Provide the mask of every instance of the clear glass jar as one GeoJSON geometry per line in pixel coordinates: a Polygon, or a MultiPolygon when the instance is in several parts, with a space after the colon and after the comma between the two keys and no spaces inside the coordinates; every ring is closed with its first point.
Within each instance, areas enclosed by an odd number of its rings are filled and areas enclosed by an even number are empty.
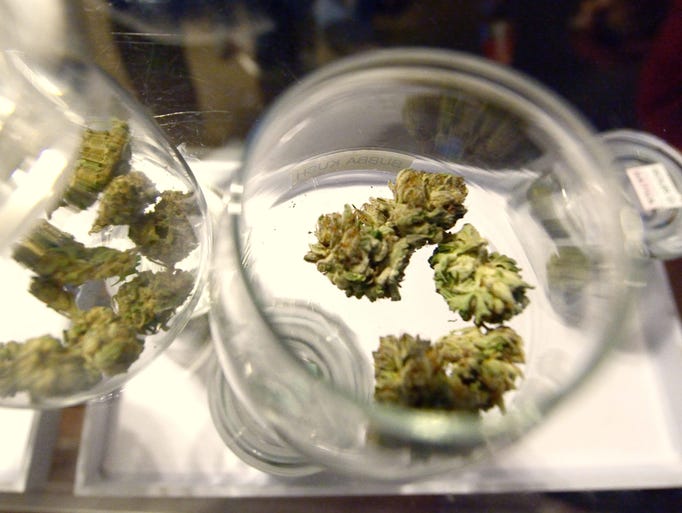
{"type": "Polygon", "coordinates": [[[211,288],[213,300],[212,323],[221,369],[214,380],[210,403],[214,421],[228,446],[255,467],[279,475],[304,475],[328,467],[338,472],[385,480],[405,480],[464,466],[513,442],[544,420],[595,368],[610,348],[625,336],[621,329],[641,253],[641,224],[634,208],[621,193],[621,172],[604,143],[569,105],[536,83],[504,67],[462,54],[439,50],[393,49],[358,55],[327,66],[295,85],[279,99],[257,126],[247,144],[245,161],[230,188],[228,207],[219,225],[211,288]],[[362,210],[370,198],[392,198],[389,185],[403,168],[462,176],[468,188],[464,216],[451,231],[471,223],[487,241],[489,250],[514,258],[527,285],[528,306],[503,324],[522,337],[524,358],[515,386],[505,394],[503,405],[477,412],[387,404],[374,398],[373,356],[381,337],[409,334],[433,342],[454,330],[469,328],[473,322],[450,310],[436,290],[429,259],[437,244],[428,244],[412,253],[396,298],[349,297],[304,257],[315,243],[316,223],[320,215],[343,211],[345,205],[362,210]]]}
{"type": "Polygon", "coordinates": [[[3,321],[0,330],[0,405],[10,407],[55,408],[80,403],[113,393],[169,346],[188,321],[204,289],[211,247],[211,228],[204,196],[188,166],[141,106],[93,64],[63,55],[37,58],[29,52],[4,50],[0,54],[0,145],[4,156],[0,172],[0,273],[4,280],[0,300],[3,321]]]}

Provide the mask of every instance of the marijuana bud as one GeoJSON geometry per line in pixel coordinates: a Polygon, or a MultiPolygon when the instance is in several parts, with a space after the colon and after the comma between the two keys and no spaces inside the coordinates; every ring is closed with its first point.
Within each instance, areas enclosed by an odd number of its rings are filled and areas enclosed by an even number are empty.
{"type": "Polygon", "coordinates": [[[139,337],[134,327],[130,326],[117,316],[111,308],[98,306],[86,311],[82,311],[72,317],[72,325],[65,331],[64,336],[67,347],[77,349],[87,363],[93,368],[106,375],[118,374],[126,371],[133,362],[137,360],[143,348],[143,342],[139,337]]]}
{"type": "Polygon", "coordinates": [[[381,337],[379,348],[373,353],[375,370],[375,398],[378,402],[394,404],[407,407],[453,411],[480,412],[496,406],[504,410],[503,395],[508,391],[514,389],[516,378],[522,374],[518,365],[524,361],[521,338],[510,328],[504,326],[484,332],[476,326],[449,333],[432,344],[417,337],[405,334],[398,337],[391,336],[381,337]]]}
{"type": "Polygon", "coordinates": [[[108,226],[133,224],[144,212],[147,207],[155,201],[159,194],[158,190],[145,174],[137,171],[133,171],[127,174],[115,177],[105,188],[100,199],[97,216],[90,233],[98,232],[108,226]]]}
{"type": "Polygon", "coordinates": [[[50,278],[54,281],[63,285],[80,285],[89,280],[103,279],[113,277],[123,278],[134,273],[140,257],[132,250],[122,251],[105,247],[87,247],[68,234],[46,221],[42,221],[26,238],[15,246],[13,253],[14,259],[40,276],[50,278]]]}
{"type": "MultiPolygon", "coordinates": [[[[420,226],[424,225],[441,229],[440,233],[453,227],[458,219],[462,218],[466,212],[464,204],[468,191],[463,177],[446,173],[426,173],[407,168],[400,171],[397,176],[395,183],[389,185],[394,194],[396,206],[392,216],[392,220],[398,228],[398,232],[402,235],[421,232],[420,226]]],[[[437,242],[430,239],[428,242],[437,242]]]]}
{"type": "Polygon", "coordinates": [[[346,296],[360,298],[365,296],[371,301],[386,297],[396,300],[400,300],[399,285],[413,250],[407,241],[398,237],[390,226],[386,224],[375,225],[368,222],[368,216],[347,204],[343,212],[323,215],[318,219],[316,234],[318,242],[310,245],[310,251],[303,257],[306,261],[316,263],[317,269],[324,274],[339,288],[345,291],[346,296]]]}
{"type": "Polygon", "coordinates": [[[435,273],[436,290],[444,297],[450,309],[459,313],[464,320],[474,319],[475,324],[479,326],[488,323],[501,323],[521,312],[529,302],[525,291],[532,287],[520,278],[520,270],[513,259],[495,252],[489,253],[487,249],[487,242],[472,225],[466,224],[459,232],[448,235],[438,246],[429,260],[429,262],[435,273]]]}
{"type": "Polygon", "coordinates": [[[448,229],[452,228],[458,219],[462,218],[466,211],[463,203],[467,195],[468,190],[462,177],[445,173],[429,173],[407,168],[399,172],[394,183],[388,183],[394,195],[393,199],[372,198],[359,210],[377,224],[387,224],[392,227],[398,236],[405,238],[414,249],[427,244],[440,242],[448,229]]]}
{"type": "Polygon", "coordinates": [[[186,193],[171,190],[162,192],[160,201],[156,204],[154,210],[143,215],[129,229],[129,237],[137,245],[140,252],[152,260],[171,267],[189,255],[199,245],[192,218],[200,214],[194,194],[190,192],[186,193]]]}
{"type": "Polygon", "coordinates": [[[462,202],[466,196],[466,187],[461,177],[447,174],[439,175],[406,169],[397,174],[396,183],[388,185],[394,193],[393,199],[372,198],[358,209],[346,204],[342,213],[333,213],[319,216],[315,233],[318,241],[311,245],[304,259],[312,263],[349,297],[366,297],[371,300],[388,297],[395,301],[400,299],[399,287],[412,254],[417,249],[425,244],[442,240],[446,229],[451,227],[465,212],[462,202]]]}
{"type": "Polygon", "coordinates": [[[450,409],[451,402],[446,384],[445,377],[432,359],[432,352],[430,342],[408,334],[404,334],[398,337],[392,336],[381,337],[378,349],[373,352],[375,373],[375,388],[374,397],[378,402],[398,405],[414,408],[450,409]]]}
{"type": "Polygon", "coordinates": [[[132,280],[121,285],[113,299],[118,309],[118,313],[123,322],[132,327],[139,333],[155,333],[162,329],[166,329],[168,322],[177,309],[187,298],[192,289],[194,280],[191,272],[176,270],[168,270],[155,273],[148,271],[141,272],[132,280]]]}
{"type": "Polygon", "coordinates": [[[472,412],[489,409],[496,406],[505,411],[503,396],[507,391],[514,389],[516,380],[522,373],[518,364],[524,363],[523,343],[521,338],[512,328],[501,326],[484,332],[479,327],[471,327],[458,331],[454,331],[438,339],[434,345],[434,358],[445,377],[451,394],[453,408],[472,412]]]}
{"type": "Polygon", "coordinates": [[[14,362],[22,345],[14,341],[4,343],[0,343],[0,397],[12,396],[17,392],[17,388],[15,375],[14,362]]]}
{"type": "Polygon", "coordinates": [[[75,300],[74,294],[63,285],[50,277],[38,276],[33,276],[31,279],[29,290],[32,295],[60,314],[69,317],[78,309],[75,300]]]}
{"type": "Polygon", "coordinates": [[[96,201],[99,194],[112,179],[117,174],[121,172],[119,168],[123,161],[123,156],[128,146],[129,138],[129,128],[126,122],[118,120],[113,120],[110,130],[98,131],[86,128],[82,138],[79,156],[74,172],[64,192],[62,203],[73,206],[79,209],[86,209],[96,201]]]}
{"type": "Polygon", "coordinates": [[[63,346],[59,340],[48,335],[27,340],[17,348],[11,363],[14,380],[14,393],[24,391],[28,392],[33,400],[69,394],[89,388],[101,380],[101,374],[88,366],[81,355],[63,346]]]}

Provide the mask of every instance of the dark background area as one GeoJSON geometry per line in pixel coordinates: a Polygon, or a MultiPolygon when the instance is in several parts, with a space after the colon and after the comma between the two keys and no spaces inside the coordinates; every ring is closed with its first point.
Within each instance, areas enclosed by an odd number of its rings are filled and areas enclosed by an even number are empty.
{"type": "MultiPolygon", "coordinates": [[[[622,127],[648,129],[671,142],[679,142],[682,84],[679,80],[680,30],[665,29],[681,19],[679,0],[196,0],[192,1],[82,0],[82,14],[92,40],[88,43],[100,63],[122,81],[158,116],[182,112],[204,113],[193,120],[194,128],[178,137],[186,141],[218,146],[233,138],[243,138],[266,106],[286,87],[310,71],[337,58],[370,48],[417,45],[459,50],[497,60],[531,76],[567,99],[601,131],[622,127]],[[651,119],[664,102],[676,113],[665,127],[651,119]],[[220,131],[195,126],[224,110],[220,131]],[[108,32],[109,39],[92,36],[97,32],[108,32]],[[230,74],[224,72],[236,64],[230,74]]],[[[179,122],[171,128],[182,131],[179,122]]]]}

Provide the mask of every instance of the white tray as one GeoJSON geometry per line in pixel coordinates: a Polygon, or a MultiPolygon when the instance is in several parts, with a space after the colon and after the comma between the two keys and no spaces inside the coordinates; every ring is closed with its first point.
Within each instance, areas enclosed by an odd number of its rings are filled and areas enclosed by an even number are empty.
{"type": "Polygon", "coordinates": [[[408,494],[594,490],[682,487],[682,363],[682,329],[662,266],[653,265],[648,287],[643,287],[632,323],[632,338],[611,355],[600,371],[544,424],[519,444],[490,462],[432,480],[400,485],[357,482],[327,474],[295,479],[274,478],[245,465],[226,448],[213,427],[207,405],[205,387],[206,361],[214,357],[201,320],[150,367],[134,378],[116,399],[87,405],[74,492],[79,495],[134,496],[203,496],[240,497],[376,494],[408,494]]]}
{"type": "Polygon", "coordinates": [[[0,408],[0,423],[2,436],[0,436],[0,492],[23,492],[40,487],[46,480],[49,470],[54,443],[57,437],[60,414],[58,410],[42,411],[23,409],[0,408]]]}

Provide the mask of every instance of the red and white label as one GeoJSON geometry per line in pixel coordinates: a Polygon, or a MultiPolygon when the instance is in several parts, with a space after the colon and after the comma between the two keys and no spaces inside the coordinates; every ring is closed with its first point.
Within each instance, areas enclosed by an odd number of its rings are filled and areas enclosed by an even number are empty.
{"type": "Polygon", "coordinates": [[[628,168],[626,171],[643,209],[649,211],[659,209],[682,208],[682,195],[671,178],[666,167],[659,163],[628,168]]]}

